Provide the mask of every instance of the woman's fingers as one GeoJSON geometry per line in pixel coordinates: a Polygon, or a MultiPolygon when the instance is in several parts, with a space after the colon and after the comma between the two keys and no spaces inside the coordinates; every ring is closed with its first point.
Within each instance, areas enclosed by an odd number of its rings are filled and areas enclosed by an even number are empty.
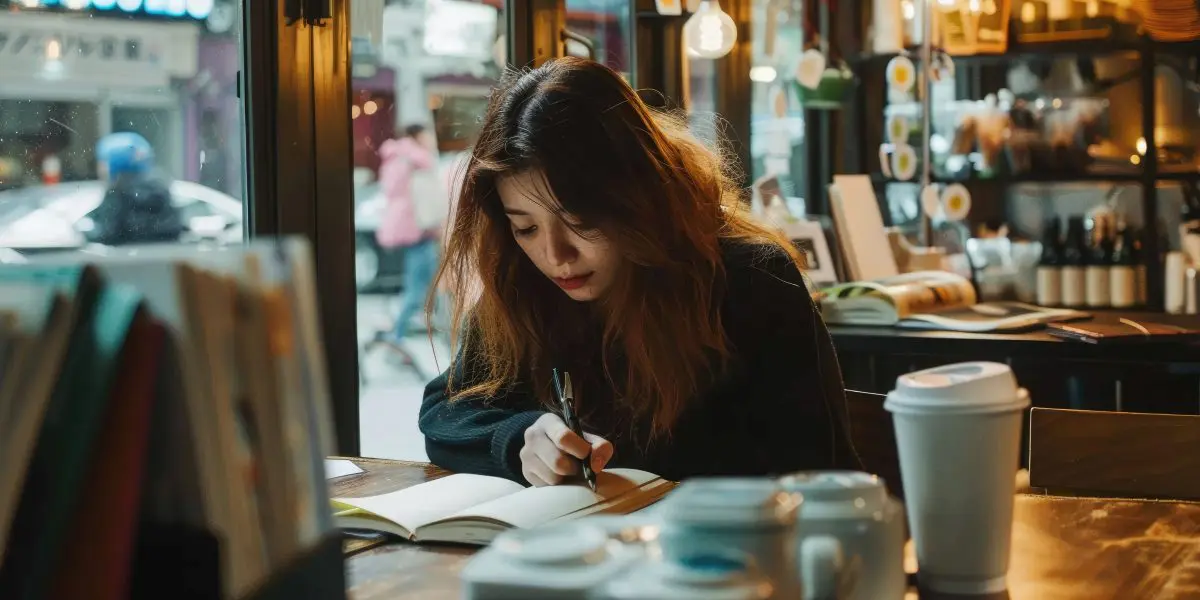
{"type": "Polygon", "coordinates": [[[520,452],[523,474],[530,483],[536,486],[558,484],[562,479],[562,475],[557,474],[539,455],[535,445],[525,445],[520,452]]]}
{"type": "Polygon", "coordinates": [[[558,415],[547,413],[526,430],[524,444],[519,454],[522,466],[522,475],[534,486],[555,485],[562,482],[564,478],[579,473],[579,459],[588,459],[592,470],[602,471],[614,455],[614,447],[608,440],[592,434],[585,434],[581,437],[568,428],[558,415]]]}
{"type": "Polygon", "coordinates": [[[542,425],[546,435],[555,447],[579,459],[587,457],[591,450],[590,444],[573,431],[556,415],[547,415],[552,418],[542,417],[539,421],[542,425]]]}
{"type": "Polygon", "coordinates": [[[591,468],[595,471],[599,471],[603,470],[614,454],[614,448],[611,442],[593,434],[584,433],[584,438],[590,445],[590,453],[591,468]]]}
{"type": "Polygon", "coordinates": [[[532,471],[527,465],[522,472],[523,475],[530,484],[535,487],[544,487],[549,485],[532,471]]]}
{"type": "Polygon", "coordinates": [[[554,474],[561,476],[574,474],[577,470],[577,460],[566,454],[557,447],[549,437],[534,443],[534,451],[538,459],[554,474]]]}

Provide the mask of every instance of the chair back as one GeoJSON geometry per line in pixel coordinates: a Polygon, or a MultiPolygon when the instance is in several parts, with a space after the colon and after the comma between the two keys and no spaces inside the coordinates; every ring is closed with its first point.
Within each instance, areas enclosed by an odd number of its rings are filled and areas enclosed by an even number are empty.
{"type": "Polygon", "coordinates": [[[1031,487],[1066,493],[1149,498],[1200,500],[1200,416],[1071,410],[1034,407],[1030,412],[1029,473],[1031,487]]]}
{"type": "Polygon", "coordinates": [[[886,396],[882,394],[850,390],[846,390],[848,409],[850,440],[865,470],[882,478],[893,495],[903,499],[903,490],[892,416],[883,406],[886,396]]]}

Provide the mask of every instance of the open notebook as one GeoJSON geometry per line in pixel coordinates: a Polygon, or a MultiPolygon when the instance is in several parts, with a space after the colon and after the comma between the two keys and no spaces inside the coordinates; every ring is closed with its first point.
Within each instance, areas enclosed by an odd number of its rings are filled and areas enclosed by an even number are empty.
{"type": "Polygon", "coordinates": [[[469,474],[456,474],[391,493],[366,497],[333,499],[336,524],[343,528],[372,530],[389,533],[416,542],[442,542],[485,545],[506,529],[535,527],[556,520],[577,518],[598,513],[625,514],[637,511],[659,500],[676,484],[644,471],[616,468],[597,473],[597,491],[593,492],[583,484],[528,488],[507,479],[469,474]]]}

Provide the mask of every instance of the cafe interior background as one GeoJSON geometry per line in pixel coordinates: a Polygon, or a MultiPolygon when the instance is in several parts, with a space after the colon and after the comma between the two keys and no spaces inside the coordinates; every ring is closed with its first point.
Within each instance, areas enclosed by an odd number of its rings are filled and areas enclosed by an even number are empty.
{"type": "MultiPolygon", "coordinates": [[[[434,131],[442,169],[450,173],[467,155],[491,87],[504,70],[565,54],[592,57],[620,71],[653,105],[686,111],[695,135],[737,157],[753,212],[786,231],[796,231],[823,284],[848,283],[876,256],[893,262],[896,270],[945,269],[967,279],[980,301],[1041,301],[1039,266],[1061,269],[1072,253],[1079,269],[1129,267],[1138,273],[1127,301],[1107,292],[1071,307],[1155,322],[1200,312],[1200,156],[1200,7],[1142,0],[721,0],[357,0],[258,2],[226,0],[0,0],[0,262],[17,264],[47,252],[87,249],[82,224],[104,196],[93,147],[108,133],[133,130],[148,139],[190,226],[183,245],[236,245],[268,236],[299,235],[311,241],[336,454],[425,461],[416,419],[424,383],[447,365],[449,347],[441,311],[435,311],[432,330],[415,323],[402,355],[372,346],[377,332],[390,327],[403,293],[400,253],[380,248],[375,235],[381,215],[377,149],[401,124],[424,122],[434,131]],[[888,234],[855,241],[841,204],[866,197],[888,234]],[[694,13],[715,8],[725,16],[703,25],[718,41],[684,38],[694,13]]],[[[1166,414],[1200,414],[1200,354],[1183,344],[1122,351],[1078,345],[1070,351],[1000,335],[901,335],[891,328],[833,325],[832,331],[848,389],[885,394],[903,373],[962,360],[992,360],[1008,364],[1036,406],[1166,414]]]]}

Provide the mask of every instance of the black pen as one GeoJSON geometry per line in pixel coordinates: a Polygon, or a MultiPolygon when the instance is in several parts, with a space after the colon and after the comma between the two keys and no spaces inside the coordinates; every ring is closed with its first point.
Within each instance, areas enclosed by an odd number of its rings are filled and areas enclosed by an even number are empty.
{"type": "MultiPolygon", "coordinates": [[[[586,440],[574,409],[573,389],[569,373],[564,374],[561,379],[557,368],[552,369],[553,382],[561,407],[565,424],[582,439],[586,440]]],[[[593,492],[597,491],[596,476],[590,465],[590,453],[589,456],[580,460],[583,476],[593,492]]]]}

